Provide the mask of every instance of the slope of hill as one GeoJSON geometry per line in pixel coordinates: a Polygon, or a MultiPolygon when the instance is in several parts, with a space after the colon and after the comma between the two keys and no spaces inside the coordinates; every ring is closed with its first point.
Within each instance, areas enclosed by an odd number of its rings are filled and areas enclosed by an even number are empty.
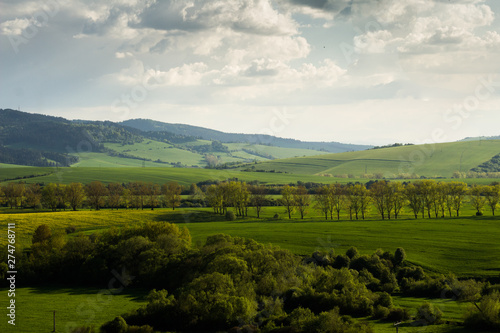
{"type": "Polygon", "coordinates": [[[225,143],[244,143],[275,146],[285,148],[307,149],[316,150],[321,150],[334,153],[340,152],[364,150],[372,148],[372,146],[366,145],[357,145],[334,142],[307,142],[291,139],[286,139],[268,135],[252,134],[245,134],[227,133],[201,127],[181,124],[173,124],[145,119],[135,119],[122,122],[121,124],[127,126],[139,129],[143,131],[165,131],[177,134],[193,136],[206,140],[216,140],[225,143]]]}
{"type": "Polygon", "coordinates": [[[331,154],[320,156],[276,160],[255,165],[247,169],[251,172],[255,170],[294,173],[294,174],[327,175],[345,177],[349,175],[356,177],[361,177],[366,174],[390,178],[407,175],[414,175],[430,177],[451,177],[454,171],[466,172],[479,165],[490,160],[500,152],[500,140],[489,140],[487,141],[469,141],[411,146],[405,146],[354,152],[331,154]]]}
{"type": "Polygon", "coordinates": [[[210,164],[214,165],[230,163],[246,163],[271,160],[278,158],[318,155],[326,152],[308,149],[275,147],[244,143],[230,144],[222,144],[218,141],[199,140],[194,135],[174,133],[162,130],[149,132],[107,121],[103,122],[78,120],[72,121],[61,118],[27,113],[9,109],[0,111],[0,163],[45,167],[50,166],[109,167],[141,166],[156,167],[204,167],[210,164]]]}

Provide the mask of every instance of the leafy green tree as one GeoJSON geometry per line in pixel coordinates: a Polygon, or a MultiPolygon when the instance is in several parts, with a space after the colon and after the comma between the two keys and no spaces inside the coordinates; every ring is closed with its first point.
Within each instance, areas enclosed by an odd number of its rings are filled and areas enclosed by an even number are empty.
{"type": "Polygon", "coordinates": [[[482,215],[482,211],[486,203],[486,199],[484,195],[483,195],[487,190],[487,188],[483,186],[479,185],[473,185],[468,191],[469,199],[470,203],[475,210],[476,208],[476,215],[482,215]]]}
{"type": "Polygon", "coordinates": [[[85,186],[85,190],[87,198],[89,205],[96,210],[100,210],[100,209],[105,203],[105,198],[108,193],[107,188],[99,181],[94,181],[85,186]]]}
{"type": "Polygon", "coordinates": [[[64,209],[64,212],[66,209],[66,203],[67,203],[65,190],[67,186],[63,184],[58,183],[56,189],[56,195],[58,208],[60,208],[64,209]]]}
{"type": "Polygon", "coordinates": [[[431,218],[431,213],[435,204],[437,196],[436,185],[435,181],[431,180],[425,180],[417,182],[420,190],[419,192],[421,199],[423,203],[423,210],[427,209],[428,218],[431,218]]]}
{"type": "Polygon", "coordinates": [[[250,195],[250,203],[252,207],[254,207],[255,210],[257,214],[257,218],[260,218],[260,214],[263,208],[263,207],[267,200],[266,191],[265,187],[261,185],[257,186],[251,186],[249,189],[251,194],[250,195]]]}
{"type": "Polygon", "coordinates": [[[373,199],[373,202],[383,221],[385,218],[386,208],[390,206],[388,198],[389,193],[388,186],[388,182],[384,180],[382,181],[377,181],[371,185],[370,189],[370,193],[373,199]]]}
{"type": "Polygon", "coordinates": [[[179,206],[181,202],[181,197],[182,187],[176,182],[170,182],[162,185],[161,192],[164,197],[164,201],[168,207],[172,208],[172,210],[176,210],[174,209],[179,206]]]}
{"type": "Polygon", "coordinates": [[[424,323],[432,325],[441,323],[442,313],[442,311],[436,306],[430,303],[427,302],[423,304],[417,309],[417,313],[416,318],[424,323]]]}
{"type": "Polygon", "coordinates": [[[456,216],[459,217],[460,213],[460,209],[462,208],[463,202],[466,196],[467,192],[467,184],[462,182],[450,182],[449,184],[451,201],[451,205],[452,209],[456,212],[456,216]]]}
{"type": "Polygon", "coordinates": [[[5,200],[10,207],[11,209],[21,207],[23,202],[23,197],[25,193],[25,185],[21,183],[12,183],[12,182],[3,187],[4,196],[5,200]]]}
{"type": "Polygon", "coordinates": [[[412,183],[409,184],[405,186],[405,196],[408,202],[409,207],[411,208],[415,217],[415,220],[418,216],[419,212],[423,210],[423,202],[420,195],[420,190],[419,186],[412,183]]]}
{"type": "Polygon", "coordinates": [[[106,323],[101,326],[101,332],[106,333],[127,333],[128,331],[128,326],[125,320],[120,316],[117,317],[111,321],[106,323]]]}
{"type": "Polygon", "coordinates": [[[304,186],[298,186],[292,195],[293,200],[295,206],[299,212],[302,220],[303,219],[304,219],[305,214],[307,214],[307,210],[311,202],[311,198],[307,190],[304,186]]]}
{"type": "Polygon", "coordinates": [[[58,206],[57,193],[57,185],[53,183],[49,183],[49,184],[44,186],[42,190],[42,203],[45,207],[49,208],[53,211],[56,211],[58,206]]]}
{"type": "MultiPolygon", "coordinates": [[[[437,187],[436,210],[441,212],[441,216],[444,217],[445,215],[445,211],[447,210],[448,206],[449,189],[448,185],[444,182],[438,182],[437,187]]],[[[451,212],[450,215],[451,217],[451,212]]]]}
{"type": "Polygon", "coordinates": [[[295,204],[294,195],[296,190],[297,189],[288,185],[287,185],[282,189],[281,193],[282,197],[280,201],[281,201],[282,205],[285,206],[289,219],[291,219],[291,215],[295,210],[295,204]]]}
{"type": "Polygon", "coordinates": [[[407,257],[404,249],[402,248],[397,248],[395,253],[394,258],[396,265],[400,265],[403,264],[407,257]]]}
{"type": "Polygon", "coordinates": [[[486,189],[484,193],[486,202],[487,204],[490,208],[492,212],[492,215],[495,216],[495,212],[496,208],[500,205],[500,184],[495,184],[497,185],[491,185],[486,187],[486,189]]]}
{"type": "Polygon", "coordinates": [[[39,184],[31,184],[26,188],[25,195],[25,202],[26,206],[31,207],[34,209],[38,208],[41,204],[41,199],[42,195],[41,188],[39,184]]]}
{"type": "Polygon", "coordinates": [[[253,317],[257,308],[256,302],[243,297],[239,296],[232,280],[230,276],[216,272],[200,276],[187,285],[184,292],[179,297],[179,305],[185,315],[189,320],[189,326],[195,328],[203,327],[201,328],[211,327],[211,329],[223,329],[229,327],[238,323],[238,319],[245,321],[253,317]]]}
{"type": "Polygon", "coordinates": [[[140,181],[135,181],[137,182],[132,182],[128,184],[130,190],[130,194],[131,200],[130,198],[131,207],[138,209],[140,208],[141,210],[144,208],[146,196],[147,194],[147,186],[144,182],[140,181]]]}
{"type": "Polygon", "coordinates": [[[117,209],[119,208],[123,198],[124,190],[123,186],[121,184],[117,183],[111,183],[107,185],[108,194],[107,201],[107,205],[112,209],[117,209]]]}
{"type": "Polygon", "coordinates": [[[315,194],[314,208],[324,215],[325,216],[325,220],[328,220],[331,205],[330,204],[328,186],[323,186],[318,190],[316,196],[315,194]]]}
{"type": "Polygon", "coordinates": [[[407,204],[407,200],[404,193],[404,187],[402,183],[398,182],[392,182],[388,184],[389,190],[392,194],[392,202],[394,214],[394,217],[396,220],[403,209],[407,204]]]}
{"type": "Polygon", "coordinates": [[[206,188],[206,191],[205,196],[209,206],[210,206],[214,209],[214,213],[219,214],[223,214],[223,199],[222,190],[219,186],[212,184],[206,188]]]}
{"type": "Polygon", "coordinates": [[[73,211],[76,211],[78,207],[80,207],[83,202],[84,202],[85,198],[85,191],[83,185],[80,183],[72,183],[68,185],[67,185],[65,189],[65,196],[66,200],[73,211]]]}
{"type": "Polygon", "coordinates": [[[345,206],[345,195],[343,187],[339,184],[330,184],[328,187],[328,196],[330,207],[330,214],[332,221],[333,219],[333,213],[335,212],[337,216],[337,220],[340,220],[340,214],[342,210],[345,206]]]}
{"type": "Polygon", "coordinates": [[[159,206],[159,198],[158,198],[161,193],[161,189],[159,185],[149,182],[151,183],[146,184],[146,190],[145,194],[147,195],[147,205],[152,209],[150,210],[154,210],[154,208],[159,206]]]}

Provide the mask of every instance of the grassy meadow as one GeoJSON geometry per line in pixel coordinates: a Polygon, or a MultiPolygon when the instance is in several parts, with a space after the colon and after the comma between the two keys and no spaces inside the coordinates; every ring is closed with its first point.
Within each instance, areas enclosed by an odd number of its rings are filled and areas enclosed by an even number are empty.
{"type": "Polygon", "coordinates": [[[379,173],[389,178],[402,173],[414,173],[428,177],[451,177],[454,171],[466,172],[482,163],[487,161],[500,152],[500,140],[490,140],[488,141],[473,141],[404,146],[324,155],[319,156],[284,159],[257,164],[256,169],[281,171],[290,173],[313,174],[330,174],[334,175],[351,174],[358,177],[364,174],[370,174],[379,173]]]}
{"type": "MultiPolygon", "coordinates": [[[[44,333],[53,332],[53,311],[56,311],[56,332],[69,333],[71,328],[86,325],[93,326],[97,328],[106,322],[121,314],[135,309],[146,303],[144,297],[148,291],[130,288],[118,289],[107,289],[107,285],[102,287],[105,289],[89,288],[70,288],[62,286],[53,286],[40,288],[32,287],[16,288],[16,324],[15,328],[8,324],[6,320],[0,320],[0,332],[6,332],[27,333],[31,332],[44,333]]],[[[3,296],[0,300],[0,306],[5,309],[9,298],[3,296]]],[[[0,289],[0,293],[7,294],[7,289],[0,289]]]]}
{"type": "MultiPolygon", "coordinates": [[[[131,226],[150,221],[162,221],[178,223],[188,228],[195,243],[202,244],[208,236],[221,233],[253,239],[262,243],[272,243],[300,255],[309,255],[317,250],[334,248],[337,253],[342,253],[350,247],[355,245],[362,254],[370,254],[379,248],[392,251],[399,247],[403,247],[408,255],[408,260],[431,271],[445,274],[452,272],[461,277],[498,277],[500,273],[500,242],[500,217],[485,216],[473,218],[471,210],[460,218],[428,219],[414,219],[407,215],[397,220],[380,220],[373,216],[367,220],[349,221],[344,215],[341,221],[326,221],[313,213],[303,221],[296,216],[291,220],[284,218],[283,208],[265,208],[261,219],[250,217],[233,221],[225,221],[224,217],[212,213],[210,209],[179,209],[172,211],[167,209],[145,210],[119,210],[16,213],[0,213],[1,226],[5,228],[7,223],[16,223],[16,229],[18,246],[29,247],[34,229],[41,224],[48,224],[54,232],[63,232],[68,227],[75,227],[77,232],[89,234],[112,227],[131,226]],[[277,212],[283,217],[277,221],[271,217],[277,212]]],[[[6,235],[1,235],[0,244],[6,244],[6,235]]]]}

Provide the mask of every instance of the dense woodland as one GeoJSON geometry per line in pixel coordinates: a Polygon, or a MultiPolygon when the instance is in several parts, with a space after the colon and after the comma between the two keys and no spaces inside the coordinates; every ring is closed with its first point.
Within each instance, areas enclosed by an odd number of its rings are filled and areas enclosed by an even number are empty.
{"type": "Polygon", "coordinates": [[[500,203],[500,184],[469,186],[462,182],[439,182],[432,180],[421,180],[407,183],[382,181],[371,181],[365,184],[360,183],[343,185],[337,184],[324,185],[313,183],[300,183],[295,186],[287,185],[281,188],[252,185],[233,180],[222,182],[204,182],[192,185],[187,189],[174,182],[159,184],[140,182],[133,182],[125,184],[111,183],[106,185],[96,180],[90,184],[72,183],[67,185],[51,183],[43,186],[37,184],[9,183],[0,187],[0,202],[12,208],[43,208],[52,210],[67,209],[77,210],[82,207],[98,210],[102,208],[151,209],[162,207],[212,207],[215,213],[223,215],[229,213],[238,216],[248,216],[249,207],[259,216],[264,206],[283,206],[285,215],[290,218],[297,213],[302,220],[312,210],[318,212],[326,219],[340,219],[345,216],[351,220],[365,219],[374,210],[379,219],[397,219],[404,212],[410,213],[416,218],[434,218],[458,216],[466,203],[471,205],[476,211],[476,215],[482,215],[487,211],[494,215],[500,203]],[[279,199],[271,198],[268,194],[281,194],[279,199]],[[183,200],[181,194],[190,195],[183,200]]]}

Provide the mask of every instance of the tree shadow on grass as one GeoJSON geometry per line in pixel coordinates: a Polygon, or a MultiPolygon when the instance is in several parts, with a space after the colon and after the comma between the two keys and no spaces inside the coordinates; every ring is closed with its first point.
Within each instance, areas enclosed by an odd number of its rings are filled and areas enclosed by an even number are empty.
{"type": "Polygon", "coordinates": [[[32,287],[28,286],[26,288],[32,289],[32,293],[45,294],[51,294],[55,295],[59,294],[78,295],[95,295],[102,294],[103,296],[114,295],[126,296],[132,301],[144,301],[149,291],[148,289],[140,288],[133,288],[129,287],[120,289],[111,289],[105,288],[87,287],[77,286],[73,287],[65,285],[50,285],[48,286],[36,286],[32,287]]]}
{"type": "Polygon", "coordinates": [[[155,221],[174,223],[192,223],[213,222],[217,222],[226,221],[225,216],[211,212],[204,211],[186,210],[176,212],[172,212],[164,214],[159,215],[154,218],[155,221]]]}

